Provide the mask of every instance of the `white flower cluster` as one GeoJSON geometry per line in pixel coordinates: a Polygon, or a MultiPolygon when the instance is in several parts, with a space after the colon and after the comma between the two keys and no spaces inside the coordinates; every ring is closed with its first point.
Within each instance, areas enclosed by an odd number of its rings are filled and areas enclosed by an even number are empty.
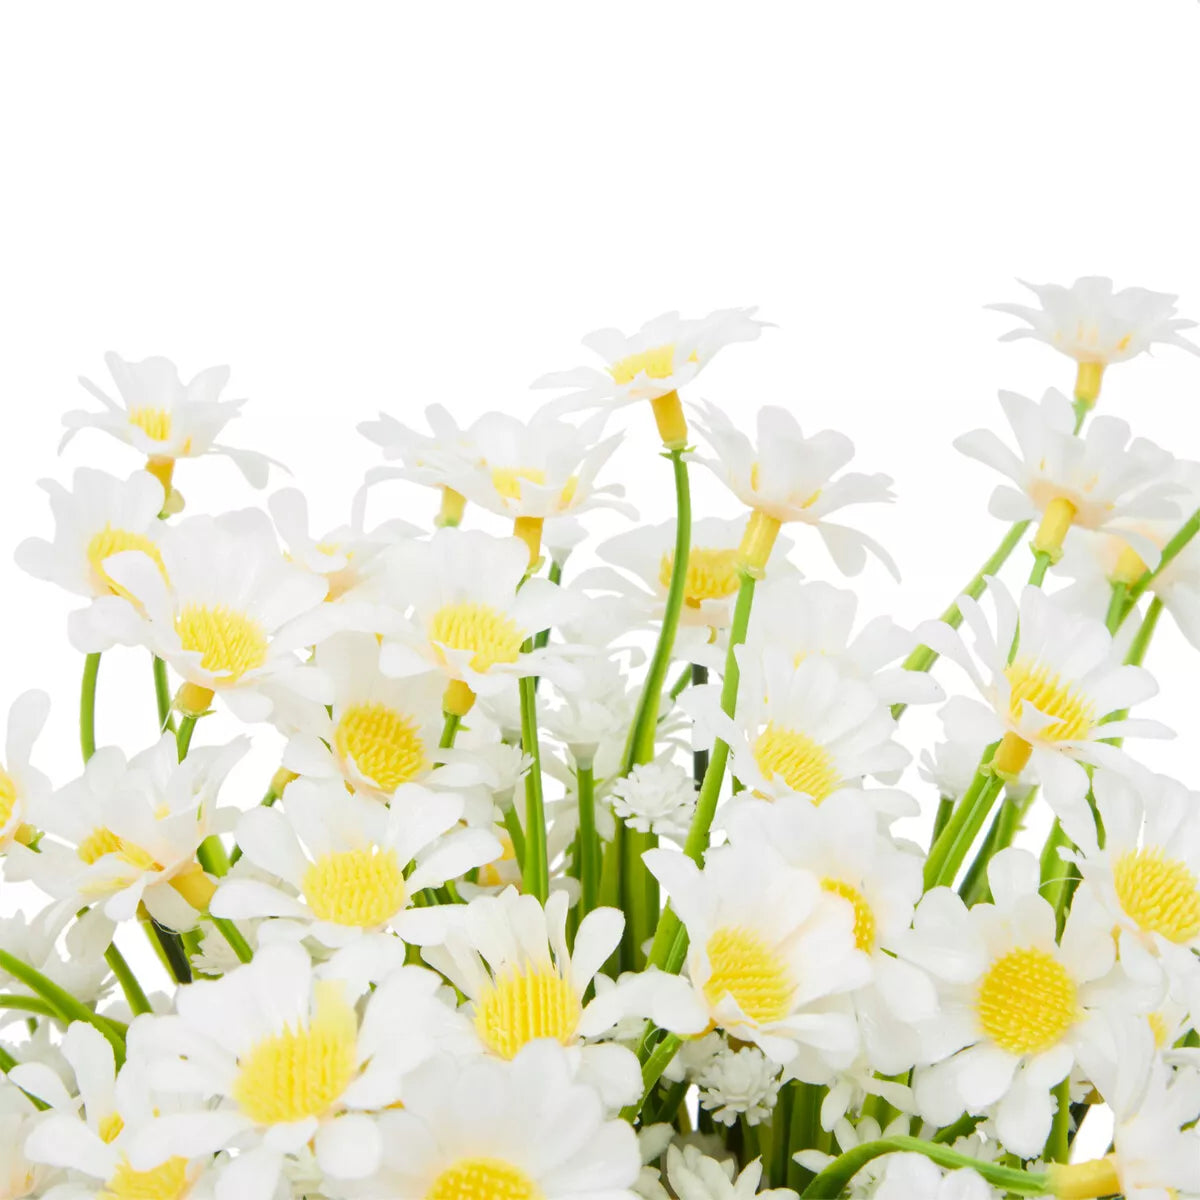
{"type": "Polygon", "coordinates": [[[754,341],[765,327],[749,308],[656,319],[631,336],[607,329],[586,340],[604,363],[539,380],[563,394],[527,419],[493,413],[463,429],[439,406],[419,433],[386,414],[360,427],[387,458],[351,500],[349,524],[314,534],[301,492],[283,488],[263,507],[193,516],[175,485],[181,460],[223,453],[263,487],[271,461],[216,442],[241,403],[219,399],[229,372],[213,367],[185,385],[167,360],[108,361],[120,400],[66,417],[68,439],[88,427],[114,435],[146,458],[127,480],[81,465],[70,488],[48,481],[54,532],[18,547],[19,565],[81,598],[68,632],[83,661],[80,774],[56,783],[32,765],[51,702],[35,690],[14,700],[0,770],[0,877],[43,899],[0,925],[0,1200],[671,1200],[829,1197],[1200,1197],[1200,792],[1146,770],[1124,741],[1169,732],[1132,711],[1156,690],[1144,661],[1163,608],[1200,647],[1200,464],[1178,461],[1095,408],[1105,368],[1162,341],[1187,348],[1172,298],[1090,279],[1036,291],[1024,331],[1077,360],[1073,399],[1051,390],[1040,403],[1002,393],[1016,448],[989,432],[967,433],[958,448],[1006,476],[991,509],[1011,527],[981,573],[940,619],[908,631],[882,615],[861,623],[854,593],[802,577],[787,556],[820,540],[842,574],[893,559],[842,514],[892,497],[890,479],[848,471],[854,448],[842,433],[805,434],[788,408],[764,408],[752,438],[716,405],[686,406],[680,394],[726,345],[754,341]],[[679,500],[674,518],[589,545],[585,525],[594,509],[634,518],[619,484],[603,481],[621,442],[613,414],[650,405],[679,500]],[[131,754],[96,741],[112,647],[140,647],[152,663],[158,734],[131,754]],[[382,479],[435,491],[433,527],[365,523],[366,500],[382,479]],[[284,746],[264,799],[232,795],[245,753],[263,728],[284,746]],[[728,486],[730,513],[691,519],[690,472],[701,465],[728,486]],[[908,748],[901,717],[910,704],[941,705],[937,745],[908,748]],[[1109,1154],[1086,1160],[1076,1136],[1105,1107],[1116,1125],[1109,1154]],[[1015,592],[998,575],[1030,531],[1030,582],[1015,592]],[[230,742],[205,741],[214,707],[248,726],[230,742]]]}

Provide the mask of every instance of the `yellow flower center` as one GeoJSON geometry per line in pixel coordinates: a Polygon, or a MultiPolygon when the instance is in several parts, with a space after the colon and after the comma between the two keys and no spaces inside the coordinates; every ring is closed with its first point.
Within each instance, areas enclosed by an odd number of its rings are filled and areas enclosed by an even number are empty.
{"type": "Polygon", "coordinates": [[[1038,738],[1053,741],[1077,740],[1086,737],[1095,723],[1095,716],[1092,706],[1083,698],[1074,693],[1069,685],[1062,683],[1055,673],[1035,660],[1019,659],[1006,668],[1005,674],[1011,688],[1009,712],[1013,720],[1019,720],[1023,704],[1028,703],[1051,719],[1051,723],[1039,731],[1038,738]]]}
{"type": "Polygon", "coordinates": [[[371,928],[378,926],[403,908],[406,896],[403,872],[394,851],[372,847],[322,855],[303,875],[302,889],[310,908],[319,919],[348,927],[371,928]]]}
{"type": "Polygon", "coordinates": [[[259,1125],[284,1124],[327,1114],[356,1075],[357,1023],[355,1012],[342,995],[340,983],[324,980],[315,984],[315,1013],[307,1027],[287,1028],[256,1043],[240,1060],[231,1095],[244,1114],[259,1125]]]}
{"type": "Polygon", "coordinates": [[[794,986],[786,963],[753,929],[735,926],[717,928],[709,938],[705,949],[712,971],[703,988],[708,1004],[714,1008],[728,994],[745,1015],[753,1021],[763,1023],[781,1020],[790,1012],[794,986]]]}
{"type": "MultiPolygon", "coordinates": [[[[740,581],[737,549],[693,547],[689,555],[685,581],[685,603],[690,607],[699,608],[702,602],[726,598],[738,592],[740,581]]],[[[673,571],[674,559],[673,551],[662,554],[658,580],[664,588],[669,587],[673,571]]]]}
{"type": "Polygon", "coordinates": [[[124,862],[138,871],[162,871],[162,866],[144,849],[103,827],[97,827],[77,846],[77,857],[88,865],[92,865],[105,855],[116,854],[124,862]]]}
{"type": "Polygon", "coordinates": [[[790,790],[808,795],[817,805],[835,790],[840,780],[833,758],[826,749],[803,732],[778,726],[771,721],[755,740],[752,750],[757,765],[767,779],[781,778],[790,790]]]}
{"type": "Polygon", "coordinates": [[[172,414],[169,410],[146,407],[139,407],[129,411],[128,416],[129,422],[141,430],[151,439],[157,441],[167,441],[171,435],[172,427],[172,414]]]}
{"type": "Polygon", "coordinates": [[[1129,850],[1120,857],[1114,867],[1114,884],[1121,907],[1142,930],[1158,934],[1174,943],[1185,944],[1200,935],[1200,889],[1197,878],[1181,860],[1166,857],[1161,846],[1149,849],[1129,850]]]}
{"type": "Polygon", "coordinates": [[[985,1033],[1001,1049],[1013,1055],[1037,1054],[1054,1046],[1078,1018],[1076,985],[1064,966],[1047,951],[1033,946],[1010,950],[994,962],[981,981],[976,1000],[977,1013],[985,1033]]]}
{"type": "Polygon", "coordinates": [[[470,668],[482,674],[497,664],[517,662],[521,651],[522,636],[512,619],[485,603],[463,602],[442,607],[434,614],[429,631],[430,641],[457,651],[471,651],[470,668]]]}
{"type": "Polygon", "coordinates": [[[0,827],[4,826],[12,817],[16,805],[17,795],[16,783],[3,767],[0,767],[0,827]]]}
{"type": "Polygon", "coordinates": [[[860,891],[852,885],[843,881],[825,877],[821,884],[823,889],[846,900],[852,905],[854,912],[854,933],[857,949],[869,953],[874,950],[876,934],[876,923],[873,911],[860,891]]]}
{"type": "Polygon", "coordinates": [[[187,1176],[187,1159],[174,1156],[161,1165],[151,1170],[142,1172],[133,1170],[126,1160],[122,1160],[102,1191],[98,1193],[97,1200],[181,1200],[191,1186],[187,1176]]]}
{"type": "Polygon", "coordinates": [[[673,373],[675,348],[674,344],[667,344],[642,351],[628,356],[611,365],[608,369],[615,382],[620,386],[629,383],[641,373],[652,379],[665,379],[673,373]]]}
{"type": "Polygon", "coordinates": [[[505,1161],[488,1157],[479,1157],[461,1160],[439,1174],[425,1196],[425,1200],[543,1200],[543,1194],[534,1181],[521,1169],[505,1161]]]}
{"type": "Polygon", "coordinates": [[[88,543],[86,555],[96,585],[112,594],[132,600],[130,593],[108,575],[104,568],[104,561],[112,555],[127,551],[139,551],[145,554],[152,560],[165,581],[166,570],[157,545],[145,535],[114,528],[107,523],[104,528],[95,534],[88,543]]]}
{"type": "Polygon", "coordinates": [[[382,702],[364,702],[349,706],[340,715],[334,738],[335,749],[342,758],[352,760],[359,771],[385,792],[389,792],[421,775],[426,766],[425,748],[417,724],[382,702]]]}
{"type": "Polygon", "coordinates": [[[580,997],[550,963],[510,969],[497,976],[477,1001],[475,1007],[475,1024],[479,1036],[494,1053],[506,1059],[512,1059],[524,1045],[535,1039],[552,1038],[565,1045],[572,1042],[582,1009],[580,997]]]}
{"type": "Polygon", "coordinates": [[[202,668],[235,682],[248,672],[261,667],[266,660],[268,644],[266,635],[256,620],[221,605],[215,606],[188,604],[177,615],[175,624],[183,649],[200,653],[202,668]]]}

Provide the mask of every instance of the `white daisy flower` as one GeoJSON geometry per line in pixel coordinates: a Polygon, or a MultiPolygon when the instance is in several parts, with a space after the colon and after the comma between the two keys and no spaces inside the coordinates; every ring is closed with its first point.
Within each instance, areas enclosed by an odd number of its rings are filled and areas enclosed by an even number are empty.
{"type": "Polygon", "coordinates": [[[31,1160],[26,1153],[26,1143],[42,1119],[31,1101],[15,1086],[0,1079],[0,1199],[5,1200],[32,1200],[54,1194],[52,1190],[66,1182],[63,1171],[31,1160]]]}
{"type": "Polygon", "coordinates": [[[914,1097],[923,1119],[946,1126],[966,1112],[993,1116],[1000,1139],[1008,1150],[1027,1159],[1040,1153],[1050,1131],[1055,1104],[1051,1090],[1069,1075],[1077,1059],[1088,1056],[1090,1009],[1112,999],[1103,981],[1115,962],[1115,946],[1108,927],[1073,909],[1059,945],[1054,908],[1039,893],[1038,862],[1027,851],[1009,847],[990,860],[988,878],[995,903],[967,907],[948,887],[929,891],[917,909],[910,953],[939,979],[940,1013],[922,1027],[927,1065],[916,1072],[914,1097]]]}
{"type": "Polygon", "coordinates": [[[1131,769],[1127,754],[1103,739],[1133,736],[1171,736],[1159,723],[1142,719],[1104,720],[1154,695],[1158,689],[1148,671],[1123,663],[1103,622],[1070,611],[1062,602],[1031,585],[1023,590],[1019,608],[1008,590],[994,578],[987,585],[997,613],[994,633],[978,603],[964,594],[957,602],[964,619],[964,630],[956,631],[940,621],[926,622],[916,633],[921,642],[963,668],[988,706],[958,707],[960,718],[975,714],[971,729],[986,743],[1002,740],[991,761],[991,770],[1005,778],[1017,776],[1030,764],[1056,814],[1067,825],[1085,822],[1088,777],[1083,764],[1102,765],[1122,772],[1131,769]],[[1015,656],[1009,661],[1019,624],[1020,637],[1015,656]],[[969,651],[965,639],[968,632],[973,641],[969,651]]]}
{"type": "MultiPolygon", "coordinates": [[[[464,810],[462,797],[432,792],[416,784],[402,784],[394,791],[390,808],[345,789],[340,782],[299,779],[291,783],[279,805],[248,810],[238,821],[237,840],[248,862],[282,881],[282,886],[259,880],[225,876],[210,904],[214,915],[232,918],[283,918],[287,937],[311,936],[328,948],[352,944],[365,933],[392,930],[404,938],[423,911],[410,906],[423,888],[436,887],[500,857],[501,845],[485,830],[456,828],[464,810]]],[[[259,931],[263,939],[285,933],[268,927],[259,931]]]]}
{"type": "Polygon", "coordinates": [[[606,1119],[602,1101],[594,1089],[575,1080],[568,1052],[552,1041],[542,1040],[524,1047],[510,1062],[487,1058],[434,1060],[406,1080],[403,1108],[382,1113],[378,1121],[384,1164],[373,1180],[352,1194],[371,1200],[459,1200],[504,1197],[508,1200],[638,1200],[631,1188],[639,1173],[640,1159],[635,1133],[625,1121],[606,1119]]]}
{"type": "Polygon", "coordinates": [[[504,1059],[513,1059],[530,1041],[550,1038],[572,1051],[578,1079],[593,1085],[614,1109],[641,1096],[641,1080],[635,1055],[620,1045],[594,1041],[628,1016],[651,1017],[663,1027],[694,1033],[703,1026],[703,1019],[681,979],[657,972],[630,975],[585,1003],[585,995],[598,979],[601,967],[620,943],[625,921],[620,910],[604,907],[589,912],[578,925],[573,950],[568,951],[566,933],[568,898],[563,891],[552,892],[544,907],[532,896],[522,895],[510,886],[497,896],[479,896],[464,907],[447,906],[440,914],[445,927],[429,926],[440,943],[422,947],[423,959],[444,974],[463,996],[482,1050],[504,1059]]]}
{"type": "Polygon", "coordinates": [[[111,555],[125,551],[140,551],[163,570],[158,543],[163,526],[158,517],[164,505],[163,485],[149,472],[138,471],[125,481],[89,467],[76,470],[71,491],[52,480],[42,480],[40,486],[48,493],[55,522],[54,542],[33,538],[20,543],[15,554],[18,565],[34,577],[52,582],[75,594],[90,598],[128,594],[106,572],[105,562],[111,555]]]}
{"type": "Polygon", "coordinates": [[[844,676],[867,682],[886,705],[936,702],[944,698],[944,692],[928,673],[904,670],[898,663],[917,645],[915,636],[886,617],[876,617],[854,634],[858,600],[853,592],[818,581],[804,581],[797,577],[770,577],[756,591],[745,643],[754,654],[769,646],[791,655],[796,663],[812,655],[832,659],[844,676]]]}
{"type": "Polygon", "coordinates": [[[602,749],[617,746],[620,754],[637,707],[638,691],[630,687],[630,664],[621,662],[614,656],[598,653],[579,659],[575,664],[578,677],[567,693],[557,689],[550,693],[561,696],[562,703],[546,706],[539,711],[539,727],[566,746],[572,758],[585,766],[607,758],[602,749]]]}
{"type": "Polygon", "coordinates": [[[920,1153],[901,1153],[884,1156],[881,1179],[870,1193],[871,1200],[950,1200],[999,1200],[1000,1196],[982,1177],[968,1167],[946,1172],[920,1153]]]}
{"type": "Polygon", "coordinates": [[[833,662],[819,656],[802,659],[797,666],[787,653],[768,646],[757,657],[740,646],[736,652],[742,672],[737,709],[732,719],[722,711],[717,684],[690,689],[680,697],[680,706],[694,715],[701,733],[714,733],[731,746],[733,775],[752,791],[767,799],[800,793],[818,804],[838,789],[860,783],[865,776],[899,772],[909,761],[909,752],[893,740],[896,724],[889,710],[868,684],[842,676],[833,662]]]}
{"type": "Polygon", "coordinates": [[[703,870],[679,851],[651,850],[643,856],[649,870],[661,882],[688,934],[687,974],[713,1025],[737,1040],[758,1045],[772,1060],[786,1064],[804,1046],[811,1047],[831,1067],[851,1062],[859,1043],[853,1016],[828,1004],[870,979],[870,959],[856,947],[853,908],[825,892],[815,874],[789,865],[771,846],[740,844],[709,850],[703,870]]]}
{"type": "Polygon", "coordinates": [[[653,762],[634,766],[629,774],[614,781],[611,790],[613,809],[629,828],[642,832],[681,839],[686,837],[696,805],[696,789],[692,775],[677,764],[653,762]]]}
{"type": "Polygon", "coordinates": [[[206,906],[215,886],[196,861],[196,850],[206,838],[230,828],[235,810],[217,807],[217,795],[228,773],[249,749],[249,739],[239,738],[225,746],[197,748],[180,763],[174,737],[168,733],[149,749],[127,761],[119,748],[103,747],[87,762],[83,775],[38,806],[34,814],[45,835],[36,854],[16,846],[17,857],[10,859],[10,877],[28,877],[71,912],[84,904],[98,904],[112,922],[132,920],[142,904],[159,923],[171,929],[191,929],[206,906]]]}
{"type": "MultiPolygon", "coordinates": [[[[53,904],[30,918],[19,912],[10,917],[0,918],[0,947],[86,1004],[98,1005],[112,986],[113,981],[102,955],[112,941],[113,925],[96,907],[75,919],[75,909],[53,904]]],[[[0,989],[7,993],[32,994],[26,983],[10,975],[0,966],[0,989]]],[[[23,876],[10,859],[6,865],[5,875],[7,882],[14,883],[23,876]]],[[[0,1016],[0,1021],[23,1020],[26,1014],[13,1010],[0,1016]]]]}
{"type": "Polygon", "coordinates": [[[1082,277],[1071,286],[1022,284],[1035,294],[1039,307],[1010,304],[995,304],[987,307],[1019,317],[1029,325],[1001,336],[1003,341],[1030,338],[1046,343],[1077,362],[1080,369],[1076,395],[1084,404],[1093,405],[1099,392],[1102,371],[1106,365],[1131,359],[1157,343],[1174,345],[1198,354],[1200,350],[1179,333],[1196,323],[1175,317],[1177,296],[1133,288],[1114,292],[1112,281],[1105,277],[1082,277]]]}
{"type": "Polygon", "coordinates": [[[1129,424],[1115,417],[1101,416],[1092,421],[1081,435],[1075,435],[1075,416],[1068,398],[1050,388],[1039,404],[1010,392],[1000,392],[1000,401],[1015,435],[1019,450],[1015,453],[990,430],[978,429],[955,439],[956,449],[1009,477],[1016,488],[1000,485],[993,493],[989,507],[993,515],[1010,522],[1040,519],[1041,524],[1032,544],[1035,551],[1045,551],[1055,558],[1061,555],[1064,535],[1071,526],[1109,532],[1126,542],[1147,564],[1157,565],[1160,547],[1140,532],[1136,523],[1148,520],[1169,520],[1179,516],[1182,485],[1169,478],[1173,465],[1172,455],[1140,437],[1131,441],[1129,424]]]}
{"type": "Polygon", "coordinates": [[[836,565],[844,574],[853,575],[862,571],[868,552],[875,555],[894,576],[899,577],[894,562],[878,543],[861,532],[826,520],[829,515],[849,505],[892,501],[891,479],[883,474],[838,473],[853,459],[853,445],[845,435],[827,430],[806,438],[793,415],[782,407],[766,406],[758,412],[756,446],[722,411],[710,404],[696,406],[701,416],[696,425],[714,453],[711,457],[693,453],[688,458],[709,468],[754,514],[743,543],[743,557],[753,569],[763,569],[781,523],[803,523],[815,527],[836,565]]]}
{"type": "Polygon", "coordinates": [[[105,559],[105,570],[134,603],[119,596],[99,597],[72,631],[75,644],[87,652],[104,649],[113,643],[146,645],[182,677],[186,685],[178,703],[192,716],[204,712],[216,691],[241,720],[263,720],[273,711],[272,691],[325,703],[327,693],[321,675],[299,661],[295,651],[338,628],[330,611],[318,612],[328,589],[325,579],[287,561],[280,552],[268,517],[256,510],[243,510],[216,517],[194,517],[164,529],[160,543],[161,565],[144,553],[128,550],[105,559]]]}
{"type": "Polygon", "coordinates": [[[130,1059],[145,1061],[151,1085],[193,1107],[158,1117],[134,1132],[127,1149],[131,1166],[141,1170],[175,1154],[188,1159],[237,1145],[241,1150],[222,1180],[229,1196],[271,1196],[285,1158],[312,1143],[319,1166],[330,1176],[354,1179],[370,1176],[382,1158],[380,1130],[368,1114],[400,1101],[412,1071],[444,1047],[461,1045],[460,1022],[438,994],[442,984],[435,974],[418,967],[404,967],[390,973],[357,1010],[355,991],[335,975],[317,977],[305,951],[296,944],[265,945],[250,962],[218,980],[197,982],[178,990],[175,1016],[142,1016],[129,1028],[130,1059]]]}
{"type": "Polygon", "coordinates": [[[756,340],[766,324],[754,318],[755,308],[718,310],[701,319],[682,319],[677,312],[667,313],[643,325],[633,336],[611,328],[597,331],[584,338],[582,343],[606,361],[605,370],[587,367],[545,375],[532,386],[570,389],[570,394],[552,407],[558,411],[592,407],[614,408],[646,399],[651,402],[664,446],[678,450],[688,442],[687,426],[678,395],[679,389],[689,384],[722,348],[732,343],[756,340]]]}
{"type": "Polygon", "coordinates": [[[50,700],[47,694],[39,690],[30,690],[18,697],[9,710],[3,759],[0,763],[0,854],[15,840],[27,841],[33,833],[26,818],[31,805],[36,808],[43,804],[51,791],[50,779],[31,765],[30,759],[34,743],[41,734],[49,714],[50,700]]]}
{"type": "Polygon", "coordinates": [[[804,869],[818,878],[823,891],[852,911],[856,948],[870,958],[871,978],[851,996],[869,1062],[883,1075],[896,1075],[910,1068],[922,1050],[915,1024],[933,1017],[937,1010],[936,988],[926,974],[907,958],[913,910],[922,893],[922,861],[917,855],[899,848],[888,834],[880,833],[878,815],[863,793],[840,790],[816,808],[801,797],[782,797],[773,803],[739,799],[726,813],[725,826],[731,845],[752,848],[768,844],[791,866],[804,869]]]}
{"type": "Polygon", "coordinates": [[[64,421],[67,431],[60,445],[65,446],[81,429],[94,428],[107,432],[147,456],[150,469],[168,490],[175,459],[217,454],[230,458],[253,486],[264,487],[272,460],[257,452],[220,445],[215,440],[246,401],[218,399],[229,378],[228,366],[208,367],[184,385],[174,364],[162,357],[154,357],[132,363],[111,352],[104,357],[122,402],[113,400],[88,379],[81,377],[80,384],[105,406],[102,412],[78,410],[65,414],[64,421]]]}
{"type": "Polygon", "coordinates": [[[541,630],[559,626],[576,605],[576,598],[540,576],[526,579],[529,549],[518,538],[497,538],[480,531],[439,530],[430,541],[397,547],[390,563],[399,588],[411,607],[407,619],[384,640],[379,666],[386,675],[402,679],[432,670],[440,671],[448,683],[443,707],[449,712],[465,715],[477,694],[491,697],[511,686],[513,678],[525,675],[545,675],[569,685],[575,674],[563,657],[567,648],[557,643],[525,652],[522,644],[541,630]]]}
{"type": "Polygon", "coordinates": [[[672,1194],[686,1200],[752,1200],[756,1197],[766,1200],[796,1200],[796,1192],[786,1188],[758,1190],[762,1175],[762,1163],[758,1158],[749,1163],[738,1173],[736,1161],[732,1157],[719,1160],[706,1156],[697,1145],[671,1145],[667,1148],[664,1174],[671,1188],[671,1194],[659,1189],[657,1195],[663,1197],[672,1194]]]}
{"type": "Polygon", "coordinates": [[[751,1126],[771,1118],[779,1092],[781,1080],[779,1064],[771,1061],[757,1047],[743,1047],[738,1050],[725,1046],[709,1060],[695,1077],[701,1107],[712,1114],[715,1122],[731,1126],[743,1115],[751,1126]]]}
{"type": "MultiPolygon", "coordinates": [[[[922,778],[936,787],[939,797],[957,801],[968,792],[974,780],[979,764],[990,741],[991,728],[980,728],[977,703],[967,697],[955,696],[938,711],[944,740],[921,752],[919,771],[922,778]]],[[[1028,768],[1007,782],[1006,791],[1009,798],[1017,798],[1027,792],[1029,785],[1026,779],[1029,773],[1028,768]]]]}

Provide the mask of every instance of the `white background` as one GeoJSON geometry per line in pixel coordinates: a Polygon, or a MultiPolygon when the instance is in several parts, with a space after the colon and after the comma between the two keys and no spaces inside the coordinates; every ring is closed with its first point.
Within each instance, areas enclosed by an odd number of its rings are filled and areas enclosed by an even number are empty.
{"type": "MultiPolygon", "coordinates": [[[[900,500],[891,510],[862,510],[861,523],[887,543],[905,571],[899,590],[875,567],[858,582],[867,613],[891,609],[907,623],[939,611],[992,548],[1003,528],[984,511],[995,478],[948,447],[955,434],[1000,420],[995,391],[1070,387],[1073,366],[1043,346],[995,341],[1013,322],[982,305],[1023,296],[1013,277],[1066,282],[1089,272],[1180,295],[1184,314],[1200,315],[1196,150],[1200,6],[1190,0],[653,4],[9,4],[0,13],[0,415],[0,710],[29,685],[50,689],[57,705],[38,761],[61,782],[78,771],[74,715],[80,660],[64,641],[70,599],[18,572],[9,553],[24,536],[51,530],[38,479],[93,462],[124,473],[137,465],[124,448],[88,434],[55,458],[61,412],[86,402],[75,375],[103,378],[102,352],[173,357],[187,374],[218,361],[234,366],[232,394],[252,399],[227,439],[263,449],[291,465],[322,526],[340,522],[373,451],[354,427],[382,407],[412,422],[434,400],[467,418],[492,407],[526,412],[534,376],[586,360],[577,339],[599,325],[632,327],[659,312],[755,303],[779,328],[722,356],[697,389],[746,421],[762,403],[787,404],[808,428],[839,427],[857,441],[860,468],[894,475],[900,500]]],[[[1167,348],[1110,372],[1101,404],[1180,455],[1200,457],[1200,360],[1167,348]]],[[[1148,753],[1151,762],[1187,774],[1195,739],[1197,659],[1167,627],[1149,655],[1164,691],[1146,710],[1181,729],[1179,741],[1148,753]]],[[[105,663],[101,736],[135,748],[153,724],[148,667],[132,650],[105,663]]],[[[645,516],[668,515],[668,470],[655,456],[648,412],[631,411],[622,470],[645,516]]],[[[194,510],[247,503],[252,495],[227,463],[183,463],[177,479],[194,510]]],[[[425,519],[427,497],[381,491],[378,508],[425,519]]],[[[801,531],[796,561],[808,572],[828,575],[823,549],[801,531]]],[[[715,488],[699,487],[701,510],[737,512],[715,488]]]]}

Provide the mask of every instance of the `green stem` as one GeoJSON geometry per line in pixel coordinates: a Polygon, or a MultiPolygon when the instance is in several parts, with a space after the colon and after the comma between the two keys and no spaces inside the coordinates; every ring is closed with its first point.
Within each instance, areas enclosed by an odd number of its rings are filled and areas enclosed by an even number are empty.
{"type": "MultiPolygon", "coordinates": [[[[693,753],[693,777],[697,786],[701,786],[708,767],[709,753],[708,749],[694,748],[693,753]]],[[[709,674],[707,667],[697,664],[692,667],[692,684],[699,686],[707,683],[709,674]]]]}
{"type": "Polygon", "coordinates": [[[794,1161],[794,1155],[801,1151],[811,1149],[815,1145],[819,1123],[822,1089],[816,1085],[796,1082],[796,1094],[793,1100],[787,1137],[788,1151],[788,1162],[786,1186],[798,1192],[810,1182],[814,1176],[813,1172],[794,1161]]]}
{"type": "Polygon", "coordinates": [[[802,1200],[827,1200],[840,1196],[857,1173],[872,1160],[890,1153],[921,1153],[939,1165],[951,1169],[970,1168],[999,1189],[1020,1196],[1041,1196],[1049,1194],[1050,1184],[1047,1176],[985,1162],[960,1154],[944,1145],[906,1136],[895,1136],[857,1146],[839,1157],[812,1180],[802,1194],[802,1200]]]}
{"type": "Polygon", "coordinates": [[[980,849],[968,870],[959,891],[967,906],[989,898],[990,894],[987,877],[987,870],[992,858],[1011,844],[1019,825],[1021,812],[1017,803],[1010,797],[1001,803],[980,849]]]}
{"type": "Polygon", "coordinates": [[[161,950],[161,957],[168,971],[177,983],[182,984],[192,983],[192,973],[189,958],[178,934],[161,926],[151,918],[146,923],[147,932],[161,950]]]}
{"type": "Polygon", "coordinates": [[[939,1130],[932,1139],[935,1143],[952,1144],[960,1138],[970,1136],[983,1118],[966,1113],[952,1124],[939,1130]]]}
{"type": "Polygon", "coordinates": [[[601,850],[595,822],[595,783],[593,765],[578,764],[576,770],[578,801],[578,833],[576,848],[581,894],[579,913],[580,919],[595,908],[598,896],[601,850]]]}
{"type": "Polygon", "coordinates": [[[1050,1133],[1046,1143],[1043,1158],[1045,1162],[1065,1163],[1069,1160],[1070,1146],[1070,1076],[1061,1081],[1054,1090],[1057,1106],[1050,1133]]]}
{"type": "Polygon", "coordinates": [[[684,667],[669,690],[667,694],[669,700],[674,701],[681,695],[692,682],[693,668],[690,664],[684,667]]]}
{"type": "Polygon", "coordinates": [[[87,1007],[69,993],[32,967],[0,948],[0,968],[19,980],[45,1000],[65,1022],[80,1020],[92,1025],[108,1040],[113,1049],[117,1065],[123,1064],[125,1056],[125,1044],[114,1024],[87,1007]]]}
{"type": "Polygon", "coordinates": [[[114,942],[106,949],[104,957],[119,983],[126,1000],[135,1016],[152,1011],[150,1003],[138,980],[114,942]]]}
{"type": "Polygon", "coordinates": [[[0,994],[0,1009],[26,1012],[39,1016],[59,1019],[58,1011],[46,1001],[37,997],[7,994],[0,994]]]}
{"type": "Polygon", "coordinates": [[[171,697],[166,662],[157,656],[153,657],[153,672],[160,733],[167,730],[174,734],[176,730],[176,725],[171,710],[171,697]]]}
{"type": "Polygon", "coordinates": [[[1036,551],[1034,564],[1028,581],[1029,585],[1041,588],[1045,576],[1053,561],[1050,555],[1044,551],[1036,551]]]}
{"type": "Polygon", "coordinates": [[[1200,509],[1197,509],[1166,544],[1155,568],[1147,571],[1128,588],[1126,617],[1150,585],[1200,531],[1200,509]]]}
{"type": "Polygon", "coordinates": [[[978,834],[1003,786],[1003,781],[991,773],[987,766],[995,747],[989,747],[970,787],[956,806],[953,814],[931,849],[925,865],[924,879],[926,892],[937,886],[951,885],[975,838],[978,834]]]}
{"type": "Polygon", "coordinates": [[[1141,625],[1131,644],[1125,660],[1127,665],[1141,665],[1151,640],[1154,634],[1163,609],[1163,603],[1160,597],[1154,596],[1149,604],[1141,625]]]}
{"type": "Polygon", "coordinates": [[[941,796],[935,816],[930,842],[931,847],[937,840],[953,813],[955,802],[951,796],[941,796]]]}
{"type": "Polygon", "coordinates": [[[182,761],[188,754],[192,738],[198,718],[192,715],[188,715],[181,718],[177,734],[178,760],[182,761]]]}
{"type": "Polygon", "coordinates": [[[519,681],[523,751],[533,760],[525,779],[526,807],[524,854],[522,858],[523,890],[544,904],[548,898],[549,875],[540,751],[537,728],[535,680],[533,676],[523,676],[519,681]]]}
{"type": "Polygon", "coordinates": [[[505,827],[513,846],[514,857],[517,863],[523,866],[525,855],[525,836],[515,805],[511,805],[503,812],[503,819],[505,827]]]}
{"type": "Polygon", "coordinates": [[[249,963],[253,957],[253,953],[248,943],[232,921],[227,919],[210,916],[213,925],[218,930],[242,963],[249,963]]]}
{"type": "Polygon", "coordinates": [[[682,1043],[682,1039],[674,1034],[667,1034],[654,1048],[642,1066],[643,1094],[641,1101],[627,1106],[621,1110],[621,1117],[632,1123],[635,1119],[682,1043]]]}
{"type": "Polygon", "coordinates": [[[1105,623],[1110,634],[1114,634],[1124,619],[1126,608],[1126,601],[1129,588],[1127,582],[1112,582],[1109,603],[1105,623]]]}
{"type": "Polygon", "coordinates": [[[96,749],[95,732],[95,710],[97,682],[101,659],[101,654],[96,652],[86,655],[82,681],[80,703],[80,739],[82,755],[85,764],[94,754],[96,749]]]}
{"type": "Polygon", "coordinates": [[[439,742],[439,749],[448,749],[453,747],[462,719],[459,714],[447,713],[444,716],[444,726],[439,742]]]}

